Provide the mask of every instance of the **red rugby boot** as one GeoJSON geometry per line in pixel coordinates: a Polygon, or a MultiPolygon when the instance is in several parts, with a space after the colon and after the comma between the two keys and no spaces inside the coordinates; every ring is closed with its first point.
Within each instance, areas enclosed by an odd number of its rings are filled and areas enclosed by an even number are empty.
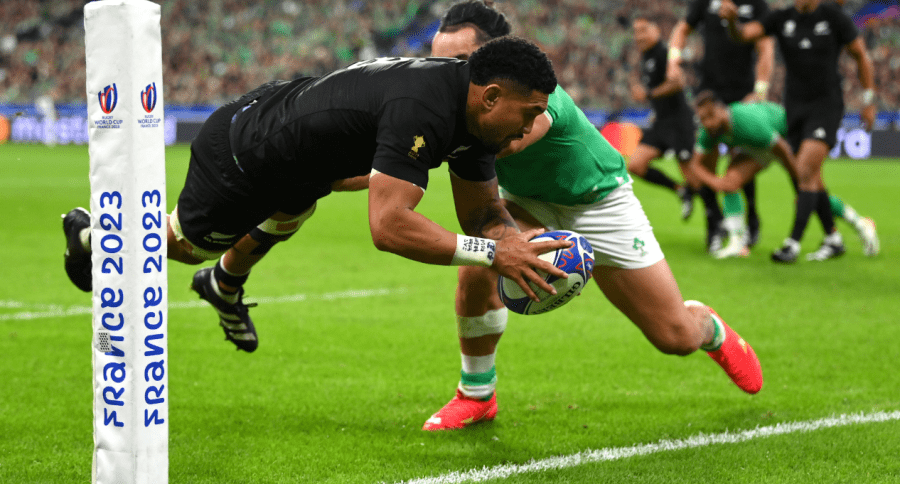
{"type": "Polygon", "coordinates": [[[488,401],[472,399],[463,395],[461,391],[457,389],[455,397],[436,413],[429,418],[423,426],[423,430],[431,431],[457,429],[463,428],[481,421],[489,421],[495,418],[498,410],[495,393],[488,401]]]}

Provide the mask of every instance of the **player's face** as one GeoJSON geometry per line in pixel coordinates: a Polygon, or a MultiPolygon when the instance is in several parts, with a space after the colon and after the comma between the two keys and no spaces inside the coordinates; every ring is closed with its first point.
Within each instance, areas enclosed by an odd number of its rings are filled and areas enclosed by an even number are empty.
{"type": "Polygon", "coordinates": [[[724,134],[727,128],[728,118],[727,110],[717,103],[711,102],[707,102],[697,108],[697,115],[702,126],[706,129],[708,133],[714,137],[724,134]]]}
{"type": "Polygon", "coordinates": [[[490,87],[486,92],[485,109],[480,115],[477,123],[478,127],[475,134],[489,151],[496,154],[506,148],[512,141],[522,139],[524,135],[531,132],[535,118],[547,109],[548,95],[538,91],[524,92],[521,86],[505,81],[497,82],[499,93],[495,96],[490,93],[490,87]]]}
{"type": "Polygon", "coordinates": [[[657,43],[659,39],[659,30],[654,24],[644,19],[638,19],[633,22],[633,32],[635,43],[639,50],[643,52],[647,50],[657,43]]]}
{"type": "Polygon", "coordinates": [[[453,57],[464,60],[468,59],[471,53],[475,51],[479,46],[475,29],[471,27],[466,27],[454,32],[438,32],[432,41],[431,57],[453,57]]]}

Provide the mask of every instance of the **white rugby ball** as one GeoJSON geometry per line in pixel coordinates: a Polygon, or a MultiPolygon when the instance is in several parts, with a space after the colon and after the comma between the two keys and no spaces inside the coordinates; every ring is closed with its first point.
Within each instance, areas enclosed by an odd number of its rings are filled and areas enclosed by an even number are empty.
{"type": "Polygon", "coordinates": [[[540,271],[536,272],[558,291],[556,295],[551,295],[529,281],[529,285],[541,301],[533,302],[516,282],[501,276],[498,282],[498,292],[503,302],[510,310],[523,315],[541,314],[561,307],[578,295],[590,279],[594,263],[593,249],[587,240],[580,234],[566,230],[558,230],[544,233],[534,238],[529,242],[537,242],[545,240],[567,240],[573,242],[571,247],[549,252],[538,256],[569,274],[569,278],[559,278],[540,271]]]}

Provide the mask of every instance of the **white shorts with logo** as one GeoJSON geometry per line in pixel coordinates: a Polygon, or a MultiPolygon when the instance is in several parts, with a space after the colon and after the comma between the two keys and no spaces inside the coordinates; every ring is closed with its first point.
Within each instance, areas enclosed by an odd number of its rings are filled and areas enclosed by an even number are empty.
{"type": "Polygon", "coordinates": [[[501,197],[518,205],[527,211],[550,230],[566,229],[579,233],[587,239],[594,250],[595,264],[630,269],[638,269],[648,267],[664,259],[664,255],[654,234],[650,223],[629,182],[612,191],[603,199],[592,204],[568,206],[539,201],[524,197],[519,197],[500,188],[501,197]]]}

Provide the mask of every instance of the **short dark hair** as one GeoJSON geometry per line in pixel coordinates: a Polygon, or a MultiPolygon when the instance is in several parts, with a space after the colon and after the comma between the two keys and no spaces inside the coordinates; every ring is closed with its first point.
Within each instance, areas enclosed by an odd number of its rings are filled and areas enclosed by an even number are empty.
{"type": "Polygon", "coordinates": [[[475,85],[484,86],[493,81],[503,79],[513,81],[530,90],[536,90],[549,95],[554,91],[557,85],[557,80],[550,60],[536,45],[524,39],[513,36],[504,36],[489,41],[483,45],[472,54],[468,61],[471,67],[470,79],[475,85]]]}
{"type": "Polygon", "coordinates": [[[507,35],[511,32],[511,27],[504,15],[489,5],[479,0],[468,0],[454,5],[449,9],[441,20],[438,31],[452,33],[466,27],[473,27],[476,32],[476,39],[480,45],[489,40],[507,35]]]}
{"type": "Polygon", "coordinates": [[[639,20],[643,20],[647,22],[658,26],[660,22],[659,21],[658,15],[645,13],[646,12],[635,12],[631,17],[631,24],[639,20]]]}
{"type": "Polygon", "coordinates": [[[694,99],[694,103],[695,109],[709,103],[722,104],[722,101],[714,91],[707,89],[700,92],[696,95],[694,99]]]}

